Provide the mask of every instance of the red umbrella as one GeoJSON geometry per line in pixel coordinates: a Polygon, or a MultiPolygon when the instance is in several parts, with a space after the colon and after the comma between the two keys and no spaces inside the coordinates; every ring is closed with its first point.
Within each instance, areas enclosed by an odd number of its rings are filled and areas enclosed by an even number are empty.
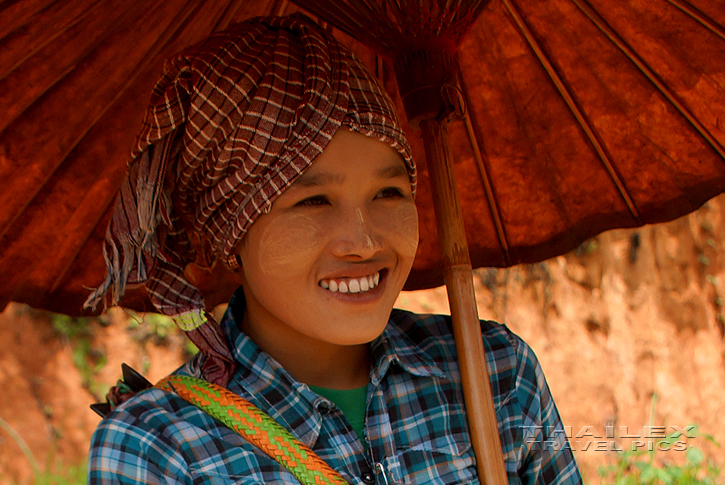
{"type": "MultiPolygon", "coordinates": [[[[498,264],[535,260],[573,247],[572,243],[605,228],[665,220],[695,208],[707,198],[723,190],[724,134],[719,122],[723,98],[725,31],[715,20],[684,1],[638,3],[570,1],[531,2],[502,0],[485,11],[486,0],[445,1],[441,0],[305,0],[305,5],[345,32],[391,58],[408,119],[422,130],[440,235],[443,270],[447,286],[473,444],[482,483],[506,483],[490,390],[483,356],[464,221],[456,189],[454,159],[465,171],[466,158],[474,158],[481,177],[464,178],[463,189],[480,182],[478,193],[495,232],[481,245],[480,220],[473,221],[473,263],[498,264]],[[446,122],[456,110],[461,113],[474,157],[453,157],[446,122]],[[463,41],[466,33],[472,29],[470,42],[463,41]]],[[[713,13],[725,14],[723,7],[713,13]]]]}
{"type": "MultiPolygon", "coordinates": [[[[593,7],[626,44],[618,48],[586,13],[569,0],[531,2],[492,0],[482,11],[456,53],[461,65],[462,89],[451,94],[469,97],[466,121],[449,125],[464,216],[473,266],[499,266],[538,261],[570,250],[587,238],[606,229],[669,220],[689,212],[723,190],[723,94],[725,4],[721,1],[690,3],[663,0],[642,2],[601,1],[593,7]]],[[[0,100],[0,172],[5,188],[0,194],[0,304],[13,300],[71,314],[79,313],[89,287],[95,286],[105,269],[98,251],[115,190],[120,182],[147,98],[166,57],[225,25],[250,16],[279,11],[274,0],[248,2],[148,1],[125,2],[78,0],[51,2],[25,0],[0,5],[0,82],[4,93],[0,100]]],[[[440,286],[442,270],[422,145],[414,131],[410,135],[421,166],[421,245],[407,289],[440,286]]],[[[356,47],[395,92],[392,63],[356,47]]],[[[144,294],[129,295],[127,305],[145,307],[144,294]]]]}
{"type": "MultiPolygon", "coordinates": [[[[443,82],[444,105],[435,112],[437,119],[456,112],[461,119],[448,127],[458,184],[448,179],[442,186],[458,187],[463,216],[440,225],[468,232],[472,266],[499,266],[536,261],[562,253],[602,230],[668,220],[691,211],[725,188],[723,109],[725,77],[725,4],[721,1],[635,0],[550,0],[546,2],[495,0],[484,2],[351,0],[345,3],[306,7],[390,57],[377,57],[353,44],[394,91],[393,68],[409,73],[400,60],[431,48],[446,66],[443,82]]],[[[61,2],[27,0],[0,4],[0,79],[4,95],[0,101],[0,175],[7,186],[0,194],[0,303],[15,300],[56,311],[77,315],[90,287],[98,285],[105,271],[99,250],[116,188],[120,183],[148,95],[164,58],[231,22],[253,15],[277,12],[282,2],[118,1],[69,0],[61,2]]],[[[421,245],[407,288],[437,287],[442,281],[444,262],[437,241],[431,193],[426,191],[428,171],[422,162],[420,191],[421,245]]],[[[456,235],[445,244],[455,257],[446,257],[453,267],[466,267],[465,249],[456,235]]],[[[433,122],[423,121],[427,141],[436,140],[436,150],[446,147],[445,138],[433,122]]],[[[405,99],[429,99],[428,86],[407,86],[405,99]]],[[[129,293],[125,305],[150,309],[143,293],[129,293]]],[[[422,143],[410,132],[418,160],[423,161],[422,143]]],[[[475,320],[469,310],[453,309],[475,320]]]]}

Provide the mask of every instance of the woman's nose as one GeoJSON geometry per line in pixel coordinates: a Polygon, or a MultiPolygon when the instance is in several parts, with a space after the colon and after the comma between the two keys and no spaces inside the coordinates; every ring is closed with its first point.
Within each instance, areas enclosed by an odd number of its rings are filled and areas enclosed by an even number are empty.
{"type": "Polygon", "coordinates": [[[334,238],[332,246],[332,250],[333,254],[339,257],[355,257],[361,259],[366,259],[371,257],[379,251],[382,247],[381,239],[372,221],[366,216],[361,208],[357,207],[352,210],[343,214],[338,223],[338,227],[334,228],[334,238]]]}

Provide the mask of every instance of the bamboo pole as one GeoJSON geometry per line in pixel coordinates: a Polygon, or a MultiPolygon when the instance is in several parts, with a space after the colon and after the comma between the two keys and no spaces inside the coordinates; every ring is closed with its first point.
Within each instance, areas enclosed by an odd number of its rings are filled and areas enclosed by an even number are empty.
{"type": "Polygon", "coordinates": [[[473,285],[472,269],[453,169],[453,161],[447,129],[440,121],[431,118],[421,121],[420,125],[426,153],[444,266],[444,278],[447,289],[464,395],[465,404],[479,479],[485,485],[507,485],[507,480],[491,391],[473,285]]]}

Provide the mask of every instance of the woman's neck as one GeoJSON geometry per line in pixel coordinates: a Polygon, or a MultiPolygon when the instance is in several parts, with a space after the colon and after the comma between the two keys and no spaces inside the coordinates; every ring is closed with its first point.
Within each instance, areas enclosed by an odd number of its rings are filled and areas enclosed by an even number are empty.
{"type": "Polygon", "coordinates": [[[271,356],[298,380],[311,385],[332,389],[354,389],[368,384],[371,363],[369,345],[368,343],[347,346],[324,342],[286,328],[273,329],[265,326],[251,324],[246,314],[239,326],[259,347],[271,356]]]}

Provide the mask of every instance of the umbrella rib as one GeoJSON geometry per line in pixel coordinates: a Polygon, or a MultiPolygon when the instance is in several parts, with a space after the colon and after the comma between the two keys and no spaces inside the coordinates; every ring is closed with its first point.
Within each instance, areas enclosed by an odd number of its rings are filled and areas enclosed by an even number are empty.
{"type": "Polygon", "coordinates": [[[725,150],[707,129],[687,108],[671,89],[670,90],[659,77],[645,62],[604,20],[588,3],[583,0],[572,0],[597,27],[610,39],[651,82],[658,90],[681,114],[723,159],[725,159],[725,150]]]}
{"type": "Polygon", "coordinates": [[[272,15],[283,16],[284,16],[288,7],[288,0],[276,0],[274,5],[272,7],[272,15]]]}
{"type": "MultiPolygon", "coordinates": [[[[57,73],[53,79],[45,86],[44,90],[37,93],[33,98],[29,99],[19,107],[13,117],[6,120],[0,126],[0,132],[6,129],[13,121],[41,99],[48,92],[77,68],[77,63],[72,63],[65,69],[57,73]]],[[[0,74],[0,81],[3,81],[24,63],[61,35],[66,32],[88,16],[88,14],[102,3],[98,2],[84,14],[79,16],[71,22],[62,30],[57,33],[36,49],[28,53],[25,57],[10,68],[7,72],[0,74]]],[[[96,41],[83,56],[84,57],[97,48],[105,42],[106,36],[96,41]]]]}
{"type": "Polygon", "coordinates": [[[171,33],[161,36],[155,45],[156,51],[152,48],[149,53],[134,71],[135,75],[129,78],[125,84],[120,88],[115,96],[101,109],[99,113],[86,128],[68,148],[63,156],[59,157],[60,161],[52,170],[48,172],[47,177],[42,182],[38,184],[35,191],[28,201],[7,223],[5,227],[0,230],[0,238],[5,237],[5,232],[11,227],[33,200],[42,190],[55,173],[63,164],[66,159],[77,147],[82,141],[114,104],[125,92],[128,87],[140,76],[143,69],[155,56],[161,50],[158,48],[166,43],[163,39],[174,35],[172,34],[185,26],[191,16],[197,9],[192,9],[192,12],[188,12],[181,16],[182,20],[171,33]]]}
{"type": "Polygon", "coordinates": [[[624,183],[616,171],[612,161],[603,144],[575,100],[561,77],[533,35],[530,29],[518,11],[512,4],[510,0],[502,0],[525,39],[546,71],[561,96],[574,116],[578,123],[599,157],[610,177],[615,185],[633,217],[638,221],[640,216],[635,204],[624,183]]]}
{"type": "Polygon", "coordinates": [[[229,2],[224,12],[219,18],[212,29],[212,32],[216,32],[227,28],[234,17],[237,13],[242,7],[242,2],[229,2]]]}
{"type": "Polygon", "coordinates": [[[15,1],[0,0],[0,20],[3,20],[0,24],[4,29],[0,32],[0,41],[3,41],[10,35],[21,28],[36,16],[44,12],[58,2],[55,0],[47,0],[43,3],[39,5],[32,11],[28,11],[28,7],[22,8],[22,14],[13,16],[11,20],[7,20],[9,15],[6,12],[19,2],[15,1]]]}
{"type": "Polygon", "coordinates": [[[382,6],[374,2],[362,2],[363,9],[359,6],[356,7],[355,15],[348,14],[348,17],[354,17],[350,20],[357,20],[356,29],[350,28],[351,35],[356,38],[361,34],[366,36],[375,45],[369,45],[369,47],[380,49],[380,47],[390,50],[394,49],[394,44],[390,44],[391,39],[396,38],[398,33],[394,24],[390,22],[390,18],[386,14],[382,6]]]}
{"type": "MultiPolygon", "coordinates": [[[[400,19],[405,17],[403,12],[402,7],[398,1],[393,0],[389,2],[384,2],[386,6],[387,6],[391,13],[393,18],[400,19]]],[[[382,10],[384,12],[386,11],[386,7],[381,4],[382,10]]]]}
{"type": "Polygon", "coordinates": [[[4,79],[29,59],[39,52],[64,33],[86,18],[98,7],[103,4],[101,1],[97,1],[94,5],[72,20],[60,30],[59,30],[51,36],[44,42],[33,50],[26,53],[26,55],[12,66],[5,72],[0,75],[0,80],[4,79]]]}
{"type": "MultiPolygon", "coordinates": [[[[102,219],[106,211],[99,211],[99,214],[94,223],[88,226],[92,229],[87,231],[84,237],[76,244],[76,248],[67,260],[67,262],[61,269],[48,290],[48,293],[52,293],[59,287],[75,262],[77,256],[92,235],[96,226],[102,219]]],[[[109,205],[113,204],[116,198],[114,197],[109,205]]]]}
{"type": "Polygon", "coordinates": [[[667,1],[687,14],[700,23],[705,27],[720,37],[725,40],[725,29],[712,19],[684,0],[667,0],[667,1]]]}
{"type": "MultiPolygon", "coordinates": [[[[325,12],[319,16],[350,36],[376,50],[385,49],[389,50],[393,48],[390,44],[389,38],[396,39],[399,33],[388,24],[388,19],[381,10],[381,6],[374,3],[363,1],[345,5],[349,9],[344,11],[336,4],[331,4],[323,0],[309,0],[304,3],[304,8],[309,11],[313,9],[325,12]]],[[[300,6],[304,2],[300,0],[295,0],[300,6]]]]}
{"type": "MultiPolygon", "coordinates": [[[[198,7],[183,15],[181,20],[172,31],[165,35],[161,36],[155,45],[156,51],[152,48],[149,55],[145,56],[145,61],[140,64],[138,69],[135,70],[136,76],[131,77],[118,93],[106,106],[90,126],[94,126],[98,121],[122,95],[128,86],[132,84],[146,65],[153,59],[160,49],[159,46],[165,45],[165,38],[173,37],[173,33],[178,31],[184,27],[193,14],[198,8],[198,7]]],[[[72,266],[75,258],[92,234],[94,225],[91,225],[91,230],[87,232],[85,236],[80,243],[76,245],[76,249],[73,253],[71,258],[68,259],[69,263],[65,265],[59,273],[51,287],[50,293],[58,287],[72,266]]],[[[91,129],[86,130],[63,158],[63,161],[70,154],[91,129]]],[[[105,213],[105,210],[100,213],[98,220],[102,218],[105,213]]],[[[114,204],[113,200],[111,200],[110,204],[114,204]]]]}
{"type": "MultiPolygon", "coordinates": [[[[140,76],[140,69],[137,69],[134,76],[130,78],[110,101],[101,110],[98,115],[92,122],[88,124],[86,129],[72,142],[64,154],[59,158],[59,162],[48,172],[46,177],[41,183],[37,184],[35,191],[25,204],[5,223],[4,227],[0,227],[0,239],[5,237],[6,233],[25,210],[42,190],[55,173],[63,164],[65,160],[76,148],[101,118],[125,91],[128,86],[136,79],[140,76]]],[[[68,70],[64,71],[54,84],[64,77],[78,66],[73,66],[68,70]]],[[[139,64],[140,68],[147,65],[152,58],[152,55],[144,57],[145,61],[139,64]]],[[[183,22],[189,19],[190,14],[181,16],[183,22]]],[[[175,30],[178,30],[183,24],[178,26],[175,30]]],[[[159,46],[159,40],[155,45],[159,46]]],[[[38,101],[36,100],[28,106],[38,101]]]]}
{"type": "Polygon", "coordinates": [[[457,62],[458,80],[463,96],[465,105],[464,122],[473,152],[475,160],[478,166],[489,207],[489,210],[493,219],[498,239],[503,251],[506,265],[510,267],[510,251],[506,234],[504,229],[499,205],[494,195],[489,173],[484,163],[483,157],[481,149],[482,144],[478,137],[481,132],[473,111],[471,105],[468,87],[463,77],[460,66],[457,62]]]}
{"type": "Polygon", "coordinates": [[[357,5],[347,5],[348,8],[355,10],[356,15],[350,15],[346,12],[344,12],[336,5],[329,5],[324,0],[320,1],[310,0],[303,2],[298,0],[294,2],[301,6],[305,4],[303,8],[311,12],[313,9],[323,11],[325,14],[317,14],[336,27],[348,34],[354,37],[361,32],[364,32],[364,28],[370,26],[360,22],[368,20],[368,16],[362,15],[357,5]]]}

